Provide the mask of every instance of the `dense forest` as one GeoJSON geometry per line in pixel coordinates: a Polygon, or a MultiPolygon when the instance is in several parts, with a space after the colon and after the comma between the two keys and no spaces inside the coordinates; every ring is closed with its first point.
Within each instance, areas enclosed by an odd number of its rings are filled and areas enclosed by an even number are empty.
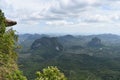
{"type": "Polygon", "coordinates": [[[120,36],[111,34],[92,35],[86,36],[82,36],[76,35],[78,36],[68,35],[58,36],[52,35],[48,35],[30,34],[26,34],[22,35],[19,35],[19,43],[22,46],[20,50],[17,51],[21,54],[19,54],[19,60],[18,62],[20,66],[20,68],[27,77],[29,77],[29,80],[33,80],[35,77],[35,75],[31,74],[38,70],[42,70],[42,68],[49,66],[56,66],[65,73],[65,74],[68,78],[68,80],[120,80],[120,56],[120,36]]]}
{"type": "Polygon", "coordinates": [[[11,28],[7,30],[6,29],[7,26],[11,26],[14,25],[14,22],[10,21],[10,22],[6,20],[6,17],[5,19],[4,15],[0,9],[0,80],[19,80],[17,79],[22,80],[26,80],[26,77],[23,76],[21,71],[18,69],[18,65],[16,63],[17,59],[17,55],[15,51],[15,48],[17,48],[17,45],[15,45],[17,40],[17,35],[15,35],[15,31],[11,28]]]}

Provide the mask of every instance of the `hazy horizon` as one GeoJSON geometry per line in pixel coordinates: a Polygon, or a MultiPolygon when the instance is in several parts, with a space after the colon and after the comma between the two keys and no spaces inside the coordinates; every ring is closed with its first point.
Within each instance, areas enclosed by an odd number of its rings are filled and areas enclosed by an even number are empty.
{"type": "Polygon", "coordinates": [[[16,33],[18,35],[42,35],[55,36],[65,36],[69,35],[74,36],[94,36],[105,35],[116,36],[120,36],[119,34],[114,34],[108,33],[96,34],[66,34],[62,33],[64,34],[59,33],[55,34],[57,33],[20,33],[22,34],[16,33]]]}

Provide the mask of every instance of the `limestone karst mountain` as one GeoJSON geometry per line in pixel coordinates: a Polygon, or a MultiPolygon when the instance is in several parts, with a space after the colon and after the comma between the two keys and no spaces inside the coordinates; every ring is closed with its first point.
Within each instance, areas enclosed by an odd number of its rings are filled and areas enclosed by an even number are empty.
{"type": "Polygon", "coordinates": [[[42,49],[40,48],[44,49],[42,48],[46,49],[49,49],[57,51],[62,51],[63,49],[63,47],[59,42],[56,37],[50,37],[52,38],[48,37],[43,37],[39,39],[36,39],[33,43],[31,47],[31,49],[42,49]]]}
{"type": "Polygon", "coordinates": [[[90,42],[89,41],[87,45],[90,47],[102,47],[103,45],[101,41],[102,40],[97,37],[95,37],[93,38],[92,39],[90,42]]]}

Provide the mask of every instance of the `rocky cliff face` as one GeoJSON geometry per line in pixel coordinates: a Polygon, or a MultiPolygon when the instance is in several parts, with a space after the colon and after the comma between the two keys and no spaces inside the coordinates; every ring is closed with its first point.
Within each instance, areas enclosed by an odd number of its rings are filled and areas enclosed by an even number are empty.
{"type": "Polygon", "coordinates": [[[104,45],[101,43],[101,39],[100,39],[96,37],[92,38],[92,40],[90,42],[89,41],[87,45],[90,47],[102,47],[104,45]]]}
{"type": "Polygon", "coordinates": [[[42,38],[35,40],[32,45],[31,48],[32,49],[36,50],[37,49],[48,49],[58,51],[62,51],[63,50],[63,46],[59,43],[57,38],[55,37],[49,38],[51,37],[42,37],[42,38]]]}
{"type": "Polygon", "coordinates": [[[10,19],[5,19],[5,22],[7,27],[10,26],[16,25],[18,23],[16,21],[8,20],[10,19]]]}

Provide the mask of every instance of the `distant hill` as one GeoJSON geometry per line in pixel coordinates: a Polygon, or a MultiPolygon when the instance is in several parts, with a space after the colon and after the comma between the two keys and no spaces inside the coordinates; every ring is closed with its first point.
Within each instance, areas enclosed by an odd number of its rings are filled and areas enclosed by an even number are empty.
{"type": "Polygon", "coordinates": [[[76,44],[80,45],[78,44],[85,45],[85,43],[89,42],[92,38],[96,37],[102,40],[103,44],[112,45],[112,46],[118,44],[120,44],[120,36],[118,35],[111,34],[107,34],[93,35],[81,35],[73,36],[75,35],[70,35],[56,36],[52,35],[38,34],[23,34],[19,35],[19,43],[22,44],[24,43],[27,47],[26,43],[27,45],[29,41],[29,44],[32,44],[34,40],[39,39],[43,37],[52,37],[50,36],[55,37],[57,37],[60,43],[61,43],[67,46],[68,45],[69,47],[70,43],[73,44],[77,45],[76,44]]]}
{"type": "Polygon", "coordinates": [[[41,37],[43,38],[37,39],[32,43],[30,50],[33,56],[36,55],[36,54],[41,56],[42,58],[46,59],[50,59],[55,57],[61,54],[61,52],[65,49],[63,47],[59,42],[57,37],[41,37]]]}
{"type": "Polygon", "coordinates": [[[30,79],[28,80],[33,80],[34,77],[36,77],[32,74],[30,73],[35,73],[35,71],[42,70],[42,68],[49,66],[58,66],[59,69],[63,71],[68,78],[68,80],[120,80],[120,36],[109,34],[95,35],[81,36],[66,35],[60,36],[42,35],[34,35],[29,34],[25,35],[21,35],[20,38],[21,43],[20,43],[23,47],[19,53],[20,57],[19,58],[19,64],[23,66],[19,67],[24,71],[25,75],[30,79]],[[21,40],[22,38],[23,40],[23,41],[21,40]]]}
{"type": "Polygon", "coordinates": [[[89,41],[93,38],[96,37],[102,40],[102,43],[109,46],[109,45],[116,46],[118,44],[120,44],[120,36],[119,35],[111,34],[101,34],[97,35],[91,35],[83,36],[79,36],[79,38],[83,38],[88,41],[89,41]]]}
{"type": "Polygon", "coordinates": [[[37,49],[43,49],[44,47],[45,50],[49,49],[58,51],[62,51],[63,50],[63,46],[59,43],[57,37],[43,37],[39,39],[37,39],[32,43],[31,48],[32,49],[36,50],[37,49]]]}
{"type": "Polygon", "coordinates": [[[87,46],[90,47],[103,47],[103,45],[100,38],[96,37],[92,38],[90,42],[88,42],[87,46]]]}

